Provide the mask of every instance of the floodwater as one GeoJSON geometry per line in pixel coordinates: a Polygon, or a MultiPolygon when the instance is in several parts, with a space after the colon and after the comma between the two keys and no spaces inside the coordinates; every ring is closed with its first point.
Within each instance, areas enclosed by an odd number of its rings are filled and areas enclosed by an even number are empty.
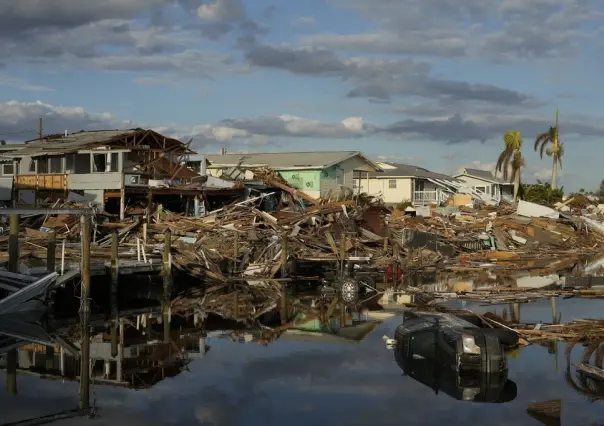
{"type": "MultiPolygon", "coordinates": [[[[538,425],[542,424],[526,413],[528,403],[558,399],[562,400],[561,426],[591,425],[604,422],[604,391],[600,400],[590,401],[588,391],[577,392],[566,379],[565,343],[559,343],[558,348],[532,345],[509,357],[509,379],[516,383],[517,395],[512,401],[500,403],[479,403],[460,400],[433,389],[403,374],[394,359],[394,351],[386,348],[383,336],[392,336],[401,319],[395,316],[387,319],[360,343],[344,343],[279,339],[265,346],[254,342],[238,343],[219,337],[208,337],[205,342],[211,348],[204,356],[191,362],[186,370],[174,377],[164,379],[145,391],[98,385],[91,386],[91,402],[97,407],[97,418],[91,420],[76,418],[58,422],[63,425],[95,424],[116,426],[127,425],[289,425],[434,425],[538,425]]],[[[77,407],[79,384],[19,375],[18,380],[18,396],[10,396],[0,393],[0,423],[4,424],[77,407]]],[[[604,316],[603,302],[591,300],[570,299],[557,301],[557,309],[565,321],[577,318],[604,316]]],[[[521,306],[522,321],[551,321],[551,308],[549,300],[521,306]]],[[[582,348],[576,347],[572,355],[574,363],[580,358],[582,348]]],[[[571,369],[571,379],[577,384],[576,373],[571,369]]],[[[2,371],[0,378],[3,384],[5,379],[2,371]]]]}

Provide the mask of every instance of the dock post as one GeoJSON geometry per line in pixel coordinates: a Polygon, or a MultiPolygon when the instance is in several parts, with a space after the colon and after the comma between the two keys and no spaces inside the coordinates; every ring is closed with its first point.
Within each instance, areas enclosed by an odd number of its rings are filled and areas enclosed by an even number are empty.
{"type": "Polygon", "coordinates": [[[120,191],[120,221],[124,221],[125,219],[125,211],[126,205],[125,207],[126,199],[125,201],[126,194],[124,185],[122,183],[122,187],[120,191]]]}
{"type": "Polygon", "coordinates": [[[56,233],[53,231],[48,234],[47,257],[47,271],[50,273],[55,272],[56,268],[56,233]]]}
{"type": "Polygon", "coordinates": [[[163,266],[164,301],[163,306],[163,313],[164,341],[167,344],[170,340],[170,305],[172,285],[171,264],[171,233],[170,229],[167,229],[164,236],[163,266]]]}
{"type": "Polygon", "coordinates": [[[119,271],[118,256],[118,235],[117,231],[113,231],[111,236],[112,240],[111,249],[110,278],[110,293],[111,315],[112,322],[111,325],[111,356],[115,358],[118,356],[118,344],[117,339],[118,329],[117,331],[118,323],[118,318],[119,314],[117,296],[119,271]]]}
{"type": "MultiPolygon", "coordinates": [[[[281,323],[284,324],[288,321],[289,313],[288,314],[287,291],[287,285],[286,281],[282,281],[281,286],[281,306],[280,311],[281,323]]],[[[283,234],[281,241],[282,250],[281,248],[281,277],[282,279],[286,278],[287,274],[288,248],[288,244],[287,235],[283,234]]]]}
{"type": "Polygon", "coordinates": [[[9,262],[8,267],[10,272],[17,273],[19,264],[19,215],[13,214],[15,215],[10,215],[10,221],[9,244],[9,262]]]}
{"type": "Polygon", "coordinates": [[[90,379],[90,334],[89,319],[90,309],[89,302],[90,280],[90,257],[91,229],[90,224],[91,218],[83,216],[81,216],[81,242],[82,246],[81,283],[80,313],[82,341],[81,340],[80,369],[80,410],[88,410],[90,401],[89,397],[90,379]]]}
{"type": "Polygon", "coordinates": [[[556,308],[556,297],[554,296],[551,297],[552,315],[552,324],[558,324],[556,308]]]}
{"type": "MultiPolygon", "coordinates": [[[[8,264],[9,272],[18,272],[19,258],[19,215],[10,215],[10,222],[9,245],[9,260],[8,264]]],[[[17,350],[13,349],[7,353],[6,364],[6,393],[9,395],[17,395],[17,367],[18,361],[17,350]]]]}

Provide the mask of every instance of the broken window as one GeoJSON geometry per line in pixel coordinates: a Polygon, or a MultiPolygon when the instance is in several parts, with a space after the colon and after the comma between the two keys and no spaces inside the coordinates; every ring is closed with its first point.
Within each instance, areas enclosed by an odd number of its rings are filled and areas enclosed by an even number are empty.
{"type": "Polygon", "coordinates": [[[14,175],[14,167],[13,163],[6,163],[2,164],[2,172],[3,176],[10,176],[14,175]]]}
{"type": "Polygon", "coordinates": [[[86,174],[91,172],[90,155],[91,154],[77,154],[75,157],[75,173],[78,174],[86,174]]]}
{"type": "Polygon", "coordinates": [[[93,162],[94,172],[114,172],[118,171],[119,153],[94,153],[93,156],[93,162]]]}
{"type": "Polygon", "coordinates": [[[105,153],[101,154],[93,154],[93,172],[105,172],[107,167],[107,157],[105,153]]]}
{"type": "Polygon", "coordinates": [[[108,155],[107,153],[108,161],[109,159],[108,164],[107,171],[116,172],[118,171],[119,155],[118,153],[109,153],[108,155]]]}
{"type": "Polygon", "coordinates": [[[29,163],[28,170],[29,173],[36,173],[36,161],[35,159],[31,159],[29,163]]]}
{"type": "Polygon", "coordinates": [[[63,173],[63,165],[62,156],[51,156],[49,157],[50,169],[50,173],[53,174],[58,174],[63,173]]]}

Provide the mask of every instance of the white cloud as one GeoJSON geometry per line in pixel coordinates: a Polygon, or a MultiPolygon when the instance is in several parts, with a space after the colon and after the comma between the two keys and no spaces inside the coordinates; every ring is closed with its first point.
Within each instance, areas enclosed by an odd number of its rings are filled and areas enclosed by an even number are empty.
{"type": "Polygon", "coordinates": [[[197,11],[199,17],[205,20],[228,21],[235,21],[243,19],[245,16],[245,11],[241,0],[214,0],[208,4],[202,4],[197,11]]]}

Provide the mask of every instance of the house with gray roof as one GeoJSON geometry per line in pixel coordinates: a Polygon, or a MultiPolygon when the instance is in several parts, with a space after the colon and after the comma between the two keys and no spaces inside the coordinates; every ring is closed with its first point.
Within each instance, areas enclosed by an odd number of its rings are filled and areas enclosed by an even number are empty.
{"type": "Polygon", "coordinates": [[[71,193],[110,207],[124,217],[126,206],[140,199],[147,200],[151,181],[192,179],[198,175],[182,165],[180,159],[189,154],[194,154],[187,145],[174,138],[168,137],[151,130],[137,129],[86,131],[49,135],[14,146],[5,145],[0,151],[0,172],[3,178],[9,178],[14,184],[18,204],[34,203],[40,199],[65,199],[71,193]]]}
{"type": "Polygon", "coordinates": [[[410,201],[416,206],[441,205],[452,195],[456,193],[461,182],[451,176],[430,171],[424,168],[412,165],[388,163],[378,163],[383,172],[373,172],[358,176],[357,183],[359,191],[382,198],[386,204],[393,205],[406,201],[410,201]]]}
{"type": "Polygon", "coordinates": [[[354,188],[356,174],[377,172],[381,170],[379,166],[370,160],[359,151],[316,151],[312,152],[283,152],[261,153],[238,153],[210,155],[205,155],[210,164],[207,168],[207,174],[220,177],[230,169],[235,168],[246,171],[246,179],[253,179],[253,169],[270,168],[278,172],[285,181],[295,189],[303,191],[309,195],[316,198],[333,193],[339,193],[342,187],[354,188]]]}
{"type": "Polygon", "coordinates": [[[479,194],[489,197],[497,203],[503,200],[509,200],[513,199],[513,183],[508,182],[494,175],[491,171],[468,168],[464,168],[462,173],[456,175],[455,178],[463,182],[479,194]]]}

